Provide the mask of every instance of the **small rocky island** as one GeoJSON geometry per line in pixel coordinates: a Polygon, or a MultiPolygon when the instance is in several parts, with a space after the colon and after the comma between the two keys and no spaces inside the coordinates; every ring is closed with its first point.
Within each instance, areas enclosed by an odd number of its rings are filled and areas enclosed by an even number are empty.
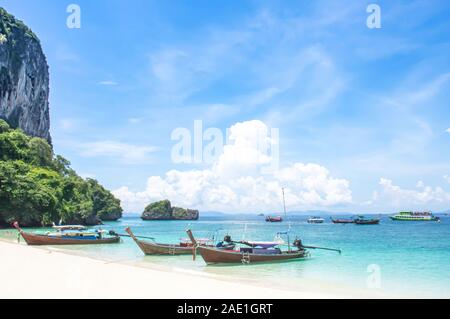
{"type": "Polygon", "coordinates": [[[199,211],[197,210],[188,209],[177,207],[172,207],[169,200],[164,200],[152,203],[147,206],[142,214],[141,218],[144,220],[198,220],[199,216],[199,211]]]}

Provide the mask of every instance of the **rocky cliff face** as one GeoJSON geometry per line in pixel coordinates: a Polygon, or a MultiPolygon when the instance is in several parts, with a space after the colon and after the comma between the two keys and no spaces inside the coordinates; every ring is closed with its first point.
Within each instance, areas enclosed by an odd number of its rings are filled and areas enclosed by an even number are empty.
{"type": "Polygon", "coordinates": [[[34,33],[20,21],[16,19],[0,7],[0,118],[4,119],[14,128],[20,128],[29,135],[44,138],[51,142],[50,132],[49,107],[48,99],[49,95],[49,77],[48,66],[39,41],[34,33]]]}
{"type": "Polygon", "coordinates": [[[144,220],[197,220],[199,217],[199,211],[197,210],[188,209],[177,207],[172,207],[170,201],[166,200],[161,201],[149,204],[145,209],[141,217],[144,220]]]}

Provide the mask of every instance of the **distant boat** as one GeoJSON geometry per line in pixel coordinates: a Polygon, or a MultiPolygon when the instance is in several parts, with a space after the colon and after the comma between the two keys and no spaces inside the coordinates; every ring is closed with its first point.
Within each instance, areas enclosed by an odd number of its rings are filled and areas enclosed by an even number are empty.
{"type": "Polygon", "coordinates": [[[274,217],[270,216],[266,216],[265,221],[268,222],[282,222],[283,220],[284,219],[280,216],[276,216],[274,217]]]}
{"type": "Polygon", "coordinates": [[[401,212],[397,214],[389,217],[392,218],[390,219],[397,221],[439,221],[440,219],[432,214],[431,212],[401,212]]]}
{"type": "Polygon", "coordinates": [[[381,219],[368,219],[363,216],[358,216],[355,220],[354,218],[354,223],[358,225],[374,225],[379,224],[380,220],[381,219]]]}
{"type": "MultiPolygon", "coordinates": [[[[284,219],[280,216],[272,216],[268,215],[270,216],[266,216],[265,221],[268,222],[282,222],[283,220],[284,219]]],[[[286,216],[287,215],[286,210],[285,197],[284,192],[284,188],[282,188],[283,204],[284,212],[284,216],[286,216]]]]}
{"type": "Polygon", "coordinates": [[[113,232],[109,232],[114,235],[110,237],[104,237],[105,231],[98,230],[90,231],[84,226],[77,225],[59,226],[54,226],[55,232],[49,232],[45,234],[39,234],[29,233],[22,230],[17,222],[12,225],[17,229],[28,245],[75,245],[98,244],[103,244],[118,243],[121,239],[113,232]]]}
{"type": "Polygon", "coordinates": [[[335,224],[353,224],[355,223],[354,219],[335,219],[331,218],[331,221],[335,224]]]}
{"type": "Polygon", "coordinates": [[[307,222],[313,224],[317,224],[324,223],[325,219],[324,221],[324,218],[318,217],[312,217],[308,219],[307,222]]]}

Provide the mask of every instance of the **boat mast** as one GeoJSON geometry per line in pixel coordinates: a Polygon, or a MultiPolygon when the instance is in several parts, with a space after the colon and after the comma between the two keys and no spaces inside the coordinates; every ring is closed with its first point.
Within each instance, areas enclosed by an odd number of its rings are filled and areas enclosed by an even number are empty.
{"type": "MultiPolygon", "coordinates": [[[[286,209],[285,198],[284,187],[282,188],[283,204],[284,212],[284,216],[287,217],[286,209]]],[[[290,224],[289,222],[289,229],[287,233],[288,247],[288,251],[291,252],[291,248],[289,236],[290,224]]]]}

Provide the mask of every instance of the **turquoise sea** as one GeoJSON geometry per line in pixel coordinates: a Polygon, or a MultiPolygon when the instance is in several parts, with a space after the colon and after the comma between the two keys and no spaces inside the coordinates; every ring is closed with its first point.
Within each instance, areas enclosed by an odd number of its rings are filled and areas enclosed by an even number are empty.
{"type": "MultiPolygon", "coordinates": [[[[199,255],[195,263],[190,256],[144,256],[139,249],[130,238],[123,238],[123,243],[112,245],[57,247],[68,252],[102,259],[107,261],[129,263],[144,267],[168,267],[207,276],[213,276],[293,289],[304,289],[313,285],[335,289],[350,287],[362,291],[378,292],[398,297],[431,297],[450,298],[450,217],[441,216],[441,222],[407,222],[391,221],[387,216],[383,217],[380,225],[354,225],[332,224],[327,216],[325,224],[308,224],[305,216],[294,216],[281,223],[266,223],[262,217],[250,216],[228,216],[224,217],[203,217],[197,221],[143,221],[137,217],[125,217],[116,222],[110,222],[101,227],[123,234],[125,226],[130,226],[136,235],[155,237],[158,242],[177,243],[181,237],[186,237],[185,230],[189,226],[197,237],[210,237],[216,229],[220,238],[229,233],[233,239],[272,240],[278,231],[285,231],[290,227],[291,240],[297,236],[303,240],[304,245],[310,245],[337,248],[342,249],[342,255],[329,251],[311,250],[311,257],[305,260],[273,264],[226,266],[206,266],[199,255]]],[[[0,230],[0,237],[14,239],[16,232],[12,230],[0,230]]]]}

